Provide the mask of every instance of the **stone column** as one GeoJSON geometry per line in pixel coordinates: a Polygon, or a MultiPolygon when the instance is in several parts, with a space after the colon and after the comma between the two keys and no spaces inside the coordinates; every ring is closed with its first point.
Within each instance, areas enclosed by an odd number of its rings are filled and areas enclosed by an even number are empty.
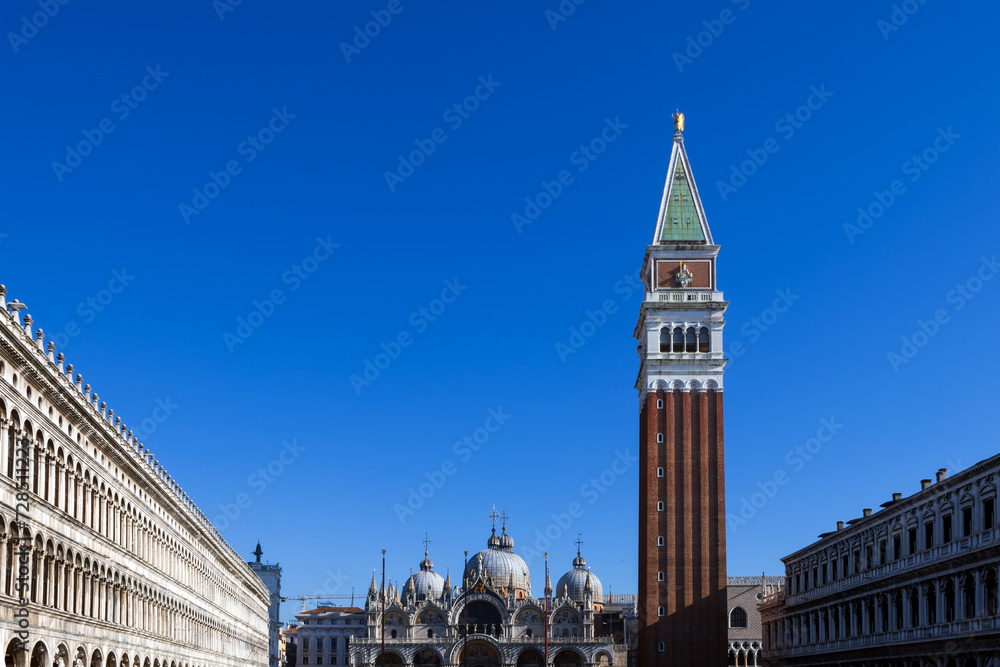
{"type": "MultiPolygon", "coordinates": [[[[26,471],[27,475],[26,479],[30,490],[34,493],[35,465],[34,457],[36,446],[32,434],[25,434],[25,436],[29,442],[26,447],[25,455],[26,459],[27,467],[26,471]]],[[[15,466],[18,464],[15,460],[15,466]]]]}
{"type": "Polygon", "coordinates": [[[964,620],[964,606],[962,602],[963,595],[962,588],[960,584],[960,578],[958,574],[951,575],[951,578],[953,583],[954,597],[954,621],[964,620]]]}
{"type": "Polygon", "coordinates": [[[14,445],[10,441],[9,429],[10,421],[5,418],[0,418],[0,473],[8,473],[7,465],[10,449],[14,445]]]}
{"type": "MultiPolygon", "coordinates": [[[[7,545],[11,538],[8,534],[0,534],[0,595],[6,594],[7,590],[6,566],[7,564],[7,545]]],[[[3,457],[0,461],[0,465],[5,465],[7,459],[3,457]]],[[[14,567],[11,572],[16,576],[16,567],[14,567]]],[[[4,435],[0,432],[0,436],[4,435]]],[[[15,563],[16,561],[16,553],[15,555],[15,563]]]]}

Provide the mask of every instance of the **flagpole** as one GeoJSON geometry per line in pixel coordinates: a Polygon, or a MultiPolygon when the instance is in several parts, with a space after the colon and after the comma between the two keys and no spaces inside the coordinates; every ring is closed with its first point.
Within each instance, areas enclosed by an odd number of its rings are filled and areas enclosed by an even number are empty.
{"type": "Polygon", "coordinates": [[[385,558],[386,550],[382,549],[382,576],[381,599],[382,603],[381,626],[381,653],[378,665],[385,665],[384,654],[385,628],[385,558]]]}
{"type": "Polygon", "coordinates": [[[467,587],[468,583],[466,579],[468,551],[464,551],[463,586],[463,614],[463,620],[464,630],[463,634],[462,657],[461,665],[466,665],[466,650],[468,630],[467,615],[467,608],[468,604],[467,597],[467,587]]]}
{"type": "Polygon", "coordinates": [[[548,666],[548,654],[549,632],[549,597],[551,592],[549,578],[548,564],[547,560],[548,556],[548,552],[545,552],[545,634],[545,665],[548,666]]]}

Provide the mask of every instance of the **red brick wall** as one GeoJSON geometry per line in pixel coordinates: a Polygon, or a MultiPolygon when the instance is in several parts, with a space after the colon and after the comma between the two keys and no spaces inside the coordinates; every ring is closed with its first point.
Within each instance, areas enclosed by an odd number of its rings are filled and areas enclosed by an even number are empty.
{"type": "Polygon", "coordinates": [[[640,462],[639,647],[639,667],[668,664],[689,666],[720,667],[726,665],[727,621],[723,433],[723,402],[721,393],[672,391],[647,394],[640,422],[640,462]],[[666,653],[658,653],[658,642],[665,642],[666,653]],[[663,398],[665,409],[657,410],[657,398],[663,398]],[[665,582],[657,582],[657,572],[665,572],[665,582]],[[657,537],[663,535],[666,545],[657,547],[657,537]],[[658,606],[665,606],[665,617],[658,617],[658,606]],[[664,467],[664,478],[657,478],[657,468],[664,467]],[[664,443],[656,443],[656,435],[663,432],[664,443]],[[657,502],[664,501],[664,512],[657,511],[657,502]]]}

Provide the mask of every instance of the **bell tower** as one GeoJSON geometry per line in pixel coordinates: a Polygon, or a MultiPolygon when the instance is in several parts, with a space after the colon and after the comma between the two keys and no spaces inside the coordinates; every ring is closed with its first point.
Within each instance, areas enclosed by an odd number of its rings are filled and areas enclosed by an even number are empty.
{"type": "Polygon", "coordinates": [[[726,303],[716,281],[718,246],[714,244],[684,145],[684,116],[678,112],[664,191],[652,243],[647,247],[642,270],[646,291],[633,337],[637,338],[640,368],[636,384],[640,400],[639,597],[639,667],[665,664],[720,667],[727,665],[727,627],[723,405],[723,332],[726,303]]]}

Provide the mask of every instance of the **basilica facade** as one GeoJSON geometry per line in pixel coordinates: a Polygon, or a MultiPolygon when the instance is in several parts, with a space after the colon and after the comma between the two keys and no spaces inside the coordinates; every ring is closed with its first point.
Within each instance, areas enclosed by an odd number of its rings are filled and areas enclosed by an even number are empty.
{"type": "Polygon", "coordinates": [[[589,569],[579,551],[570,568],[553,587],[549,578],[545,582],[546,598],[532,597],[530,572],[525,561],[513,551],[514,541],[503,525],[499,536],[494,528],[484,549],[466,560],[461,586],[453,586],[449,572],[444,578],[435,570],[426,550],[419,569],[400,587],[380,587],[373,576],[365,607],[367,636],[351,643],[351,662],[354,666],[385,665],[497,667],[501,665],[540,666],[547,664],[562,666],[581,665],[625,667],[627,647],[617,637],[602,630],[610,625],[601,621],[606,612],[601,582],[589,569]]]}
{"type": "Polygon", "coordinates": [[[151,453],[56,350],[41,329],[33,330],[31,315],[20,316],[25,304],[6,300],[6,289],[0,285],[0,558],[0,639],[7,667],[235,667],[268,665],[268,589],[151,453]]]}

